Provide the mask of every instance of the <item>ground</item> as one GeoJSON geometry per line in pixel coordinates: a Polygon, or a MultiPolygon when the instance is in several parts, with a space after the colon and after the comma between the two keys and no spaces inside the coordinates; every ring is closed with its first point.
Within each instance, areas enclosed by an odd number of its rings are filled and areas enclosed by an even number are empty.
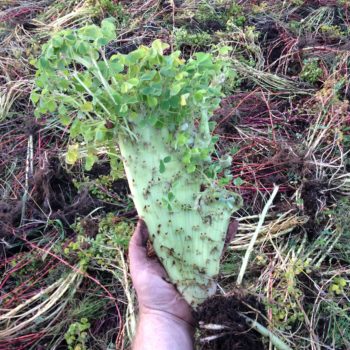
{"type": "Polygon", "coordinates": [[[115,17],[118,28],[118,38],[106,48],[109,55],[118,52],[126,53],[157,38],[169,43],[186,58],[197,51],[215,51],[220,45],[233,47],[231,54],[232,72],[223,85],[225,96],[213,117],[217,124],[214,132],[219,138],[215,156],[231,153],[233,178],[225,186],[241,194],[244,200],[243,208],[235,215],[240,227],[223,256],[217,296],[202,307],[197,314],[200,327],[197,333],[197,346],[202,349],[271,349],[272,336],[262,336],[244,317],[249,317],[293,349],[346,349],[350,348],[349,249],[350,169],[348,154],[350,147],[349,73],[350,65],[350,2],[346,0],[237,1],[221,0],[150,0],[146,1],[74,0],[5,1],[0,1],[0,275],[0,349],[129,349],[136,322],[136,301],[128,273],[127,246],[137,219],[122,166],[112,172],[104,153],[90,171],[84,170],[84,158],[73,166],[66,164],[65,154],[70,143],[68,131],[49,112],[44,118],[36,119],[30,98],[35,72],[32,60],[40,55],[41,47],[54,32],[91,23],[99,24],[103,18],[115,17]],[[241,264],[256,232],[257,236],[245,270],[241,264]],[[275,190],[272,204],[268,202],[275,190]]]}

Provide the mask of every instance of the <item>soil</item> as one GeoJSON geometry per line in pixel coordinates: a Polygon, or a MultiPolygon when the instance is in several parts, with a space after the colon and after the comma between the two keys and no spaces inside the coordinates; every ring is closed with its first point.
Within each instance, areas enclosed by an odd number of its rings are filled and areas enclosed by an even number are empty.
{"type": "Polygon", "coordinates": [[[246,324],[245,320],[239,313],[243,313],[252,319],[256,319],[259,323],[264,324],[264,320],[260,315],[265,313],[264,308],[255,297],[250,295],[242,296],[236,293],[236,295],[224,296],[215,296],[209,299],[201,305],[195,316],[196,319],[200,326],[200,334],[198,338],[199,349],[204,350],[264,350],[264,347],[261,335],[246,324]],[[209,324],[225,326],[222,330],[211,330],[202,328],[209,324]],[[217,336],[214,340],[204,341],[204,339],[214,338],[213,336],[217,336]]]}
{"type": "Polygon", "coordinates": [[[317,213],[320,209],[319,206],[322,201],[324,196],[321,191],[327,187],[318,181],[314,180],[308,180],[304,182],[301,193],[301,197],[303,200],[304,212],[309,218],[308,222],[304,226],[308,236],[308,240],[313,240],[318,236],[320,231],[321,231],[322,225],[317,219],[317,213]]]}
{"type": "Polygon", "coordinates": [[[14,226],[19,225],[19,220],[20,222],[22,203],[19,201],[0,201],[0,232],[1,232],[3,236],[10,236],[11,234],[11,228],[14,226]]]}

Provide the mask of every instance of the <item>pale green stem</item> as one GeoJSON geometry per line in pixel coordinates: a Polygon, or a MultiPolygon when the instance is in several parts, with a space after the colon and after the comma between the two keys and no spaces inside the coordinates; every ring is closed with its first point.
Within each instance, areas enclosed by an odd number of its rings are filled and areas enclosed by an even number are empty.
{"type": "Polygon", "coordinates": [[[73,74],[73,75],[82,86],[90,95],[91,96],[95,98],[97,102],[106,113],[109,117],[111,117],[111,113],[109,111],[104,105],[93,93],[83,82],[79,77],[76,71],[73,74]]]}
{"type": "Polygon", "coordinates": [[[237,279],[237,285],[241,285],[244,276],[249,260],[251,254],[253,250],[254,245],[257,239],[259,233],[263,224],[268,211],[273,202],[274,198],[278,192],[279,188],[280,187],[275,185],[272,193],[270,198],[266,204],[261,214],[260,215],[258,224],[252,237],[248,247],[244,258],[242,262],[241,268],[237,279]]]}
{"type": "Polygon", "coordinates": [[[279,350],[292,350],[292,348],[291,348],[286,344],[278,337],[265,327],[259,323],[257,321],[250,318],[242,313],[239,313],[246,321],[248,325],[254,329],[263,336],[269,338],[273,346],[277,348],[279,350]]]}
{"type": "Polygon", "coordinates": [[[167,129],[156,129],[151,126],[136,126],[135,131],[138,140],[134,141],[123,135],[119,135],[119,145],[132,196],[139,215],[146,222],[155,251],[166,269],[171,280],[189,303],[195,307],[215,292],[219,265],[231,213],[237,209],[237,205],[231,208],[219,200],[225,198],[226,192],[216,192],[211,188],[204,192],[200,191],[201,185],[206,184],[206,180],[198,173],[188,174],[185,166],[181,161],[182,155],[181,151],[175,151],[170,145],[169,139],[170,135],[167,129]],[[172,160],[165,164],[165,171],[161,174],[159,169],[160,161],[170,155],[172,160]],[[168,197],[169,191],[176,197],[169,202],[168,197]]]}

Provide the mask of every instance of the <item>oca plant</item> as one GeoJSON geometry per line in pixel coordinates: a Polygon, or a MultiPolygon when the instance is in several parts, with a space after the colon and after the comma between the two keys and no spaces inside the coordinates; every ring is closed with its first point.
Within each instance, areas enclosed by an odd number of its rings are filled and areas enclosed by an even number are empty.
{"type": "Polygon", "coordinates": [[[218,175],[227,159],[213,162],[211,157],[216,140],[212,137],[210,117],[220,101],[222,80],[225,68],[224,59],[214,59],[209,53],[198,53],[185,62],[178,51],[165,55],[168,45],[156,39],[150,47],[142,46],[127,55],[118,53],[107,58],[106,45],[117,37],[112,19],[102,21],[101,26],[91,25],[75,30],[64,30],[56,34],[43,47],[42,54],[36,62],[36,87],[31,96],[33,102],[37,105],[36,116],[50,112],[59,118],[62,124],[69,127],[71,138],[80,137],[80,144],[70,146],[66,160],[72,164],[77,158],[78,148],[83,146],[87,152],[86,168],[90,168],[96,159],[97,150],[102,146],[109,151],[112,167],[117,164],[116,148],[119,148],[133,199],[139,215],[147,224],[154,249],[169,275],[171,280],[189,303],[195,307],[215,291],[220,259],[231,214],[240,206],[241,197],[226,190],[218,184],[218,175]]]}

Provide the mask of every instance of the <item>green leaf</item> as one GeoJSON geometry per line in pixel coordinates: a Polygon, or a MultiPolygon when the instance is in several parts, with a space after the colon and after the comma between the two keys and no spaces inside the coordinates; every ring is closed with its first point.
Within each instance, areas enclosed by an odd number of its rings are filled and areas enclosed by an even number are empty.
{"type": "Polygon", "coordinates": [[[158,99],[155,97],[151,96],[147,96],[147,105],[152,108],[157,106],[158,102],[158,99]]]}
{"type": "MultiPolygon", "coordinates": [[[[127,104],[134,104],[140,101],[139,100],[139,99],[137,95],[132,95],[134,96],[125,96],[123,97],[123,101],[127,104]]],[[[118,100],[119,101],[115,101],[118,103],[122,102],[118,100]]]]}
{"type": "Polygon", "coordinates": [[[67,116],[68,112],[68,111],[64,104],[62,103],[61,103],[58,108],[58,114],[63,117],[66,116],[67,116]]]}
{"type": "Polygon", "coordinates": [[[71,120],[69,116],[67,115],[63,115],[59,117],[59,119],[62,125],[64,126],[68,126],[70,124],[71,120]]]}
{"type": "Polygon", "coordinates": [[[152,71],[148,71],[145,73],[141,75],[140,80],[143,81],[149,81],[153,79],[157,73],[157,71],[153,70],[152,71]]]}
{"type": "Polygon", "coordinates": [[[153,115],[148,116],[146,120],[145,118],[145,125],[148,124],[148,125],[152,125],[152,126],[156,125],[158,121],[158,117],[156,115],[152,114],[153,115]]]}
{"type": "Polygon", "coordinates": [[[68,150],[66,156],[66,163],[69,164],[74,165],[78,159],[78,154],[79,146],[78,144],[68,145],[68,150]]]}
{"type": "Polygon", "coordinates": [[[160,173],[164,173],[165,171],[165,165],[163,161],[164,160],[160,160],[159,171],[160,173]]]}
{"type": "Polygon", "coordinates": [[[84,112],[92,112],[93,110],[93,104],[90,102],[86,102],[82,104],[80,108],[81,111],[84,112]]]}
{"type": "Polygon", "coordinates": [[[216,143],[219,139],[219,137],[220,136],[216,135],[212,137],[211,142],[212,144],[216,144],[216,143]]]}
{"type": "Polygon", "coordinates": [[[226,178],[222,178],[219,180],[219,184],[222,185],[228,185],[230,182],[230,178],[228,178],[224,177],[226,178]]]}
{"type": "Polygon", "coordinates": [[[108,40],[109,41],[114,40],[116,37],[116,30],[115,21],[117,21],[113,18],[105,18],[101,23],[102,32],[104,36],[104,38],[108,40]]]}
{"type": "Polygon", "coordinates": [[[182,146],[186,144],[187,144],[188,140],[188,136],[184,133],[180,133],[177,137],[177,146],[181,147],[182,146]]]}
{"type": "Polygon", "coordinates": [[[175,199],[175,195],[171,192],[169,192],[168,195],[168,199],[170,202],[174,200],[175,199]]]}
{"type": "Polygon", "coordinates": [[[168,156],[164,158],[163,161],[165,163],[167,163],[171,161],[171,156],[168,156]]]}
{"type": "Polygon", "coordinates": [[[233,48],[229,46],[222,46],[224,47],[220,47],[219,50],[219,54],[222,55],[226,55],[233,50],[233,48]]]}
{"type": "Polygon", "coordinates": [[[56,102],[53,100],[49,100],[46,102],[46,106],[48,110],[48,111],[52,113],[53,112],[56,110],[57,106],[56,102]]]}
{"type": "Polygon", "coordinates": [[[60,36],[56,36],[52,38],[52,44],[54,48],[60,48],[63,44],[63,38],[60,36]]]}
{"type": "Polygon", "coordinates": [[[120,112],[123,113],[127,112],[128,110],[128,105],[126,104],[122,104],[121,109],[120,107],[120,112]]]}
{"type": "Polygon", "coordinates": [[[185,164],[190,164],[191,160],[191,154],[187,152],[184,156],[183,155],[182,162],[185,164]]]}
{"type": "Polygon", "coordinates": [[[131,78],[133,79],[129,79],[127,82],[131,85],[134,86],[138,86],[139,84],[139,79],[135,78],[131,78]]]}
{"type": "Polygon", "coordinates": [[[239,147],[235,146],[231,148],[230,153],[231,155],[235,155],[240,149],[239,147]]]}
{"type": "Polygon", "coordinates": [[[151,47],[155,50],[157,54],[162,55],[164,50],[170,47],[169,46],[169,45],[165,43],[162,43],[162,41],[158,39],[157,39],[152,43],[151,47]]]}
{"type": "Polygon", "coordinates": [[[34,103],[32,104],[36,104],[39,100],[41,95],[37,93],[34,91],[33,91],[30,96],[31,100],[34,103]]]}
{"type": "Polygon", "coordinates": [[[243,180],[239,177],[238,177],[234,179],[233,182],[235,186],[241,186],[244,182],[244,180],[243,180]]]}
{"type": "Polygon", "coordinates": [[[97,40],[97,39],[102,37],[102,33],[101,28],[100,28],[96,25],[89,25],[81,28],[77,31],[79,38],[83,39],[92,40],[97,40]]]}
{"type": "Polygon", "coordinates": [[[93,154],[88,154],[85,160],[85,169],[86,171],[90,171],[92,168],[94,164],[97,160],[99,158],[93,154]]]}
{"type": "Polygon", "coordinates": [[[182,94],[180,98],[180,105],[182,106],[186,106],[187,104],[187,100],[189,96],[189,93],[185,93],[187,94],[182,94]]]}
{"type": "Polygon", "coordinates": [[[98,142],[102,142],[106,140],[107,132],[107,130],[104,125],[97,127],[95,134],[95,140],[98,142]]]}
{"type": "Polygon", "coordinates": [[[130,53],[126,56],[125,57],[125,62],[129,65],[134,65],[138,63],[144,56],[145,58],[145,52],[144,48],[141,47],[136,50],[130,53]]]}
{"type": "Polygon", "coordinates": [[[177,81],[181,81],[185,79],[188,75],[188,73],[186,72],[182,72],[178,73],[175,77],[176,82],[177,81]]]}
{"type": "Polygon", "coordinates": [[[70,128],[70,136],[73,138],[75,138],[80,132],[82,124],[79,119],[75,119],[72,124],[70,128]]]}
{"type": "Polygon", "coordinates": [[[194,93],[194,99],[197,101],[195,102],[200,102],[202,101],[204,97],[206,92],[204,91],[206,90],[199,90],[194,93]]]}
{"type": "Polygon", "coordinates": [[[96,46],[99,48],[103,46],[106,46],[109,42],[109,41],[113,39],[109,39],[105,37],[100,37],[102,38],[98,38],[96,41],[96,46]]]}
{"type": "Polygon", "coordinates": [[[50,68],[51,68],[49,63],[47,59],[46,58],[42,56],[39,60],[38,62],[39,66],[39,68],[45,71],[46,70],[50,70],[50,68]]]}
{"type": "Polygon", "coordinates": [[[64,90],[68,89],[69,87],[69,81],[64,78],[60,78],[62,79],[57,79],[57,86],[64,90]]]}
{"type": "Polygon", "coordinates": [[[78,53],[80,54],[78,55],[84,56],[88,54],[89,53],[89,49],[90,49],[89,45],[87,45],[87,43],[82,41],[78,41],[80,42],[77,42],[76,48],[78,53]]]}
{"type": "Polygon", "coordinates": [[[109,64],[110,70],[112,74],[116,74],[122,72],[124,69],[124,65],[117,61],[110,61],[109,64]]]}
{"type": "Polygon", "coordinates": [[[75,41],[76,37],[76,36],[72,29],[67,29],[62,32],[64,39],[71,43],[73,42],[71,41],[75,41]]]}
{"type": "Polygon", "coordinates": [[[170,96],[174,96],[178,94],[181,90],[184,84],[182,83],[175,83],[177,84],[173,84],[170,89],[170,96]]]}
{"type": "Polygon", "coordinates": [[[209,121],[208,125],[209,123],[209,128],[210,132],[213,132],[214,131],[217,124],[215,121],[209,121]]]}
{"type": "Polygon", "coordinates": [[[121,88],[121,93],[125,94],[126,93],[131,89],[133,88],[133,85],[127,82],[123,82],[125,83],[122,83],[121,88]]]}
{"type": "Polygon", "coordinates": [[[173,67],[162,67],[160,70],[160,74],[165,77],[173,77],[175,75],[175,71],[174,71],[173,67]]]}
{"type": "Polygon", "coordinates": [[[145,95],[160,96],[162,93],[162,84],[160,83],[153,83],[149,86],[141,89],[140,92],[145,95]]]}
{"type": "Polygon", "coordinates": [[[187,169],[188,174],[189,173],[191,173],[195,172],[196,169],[196,165],[194,164],[189,164],[186,169],[187,169]]]}

